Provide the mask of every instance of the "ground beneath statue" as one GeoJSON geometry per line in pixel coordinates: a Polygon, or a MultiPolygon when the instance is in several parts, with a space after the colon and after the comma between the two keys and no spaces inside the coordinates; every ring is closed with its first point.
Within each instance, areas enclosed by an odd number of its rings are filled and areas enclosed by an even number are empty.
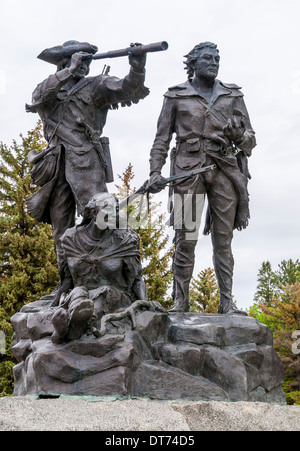
{"type": "Polygon", "coordinates": [[[31,397],[0,398],[0,431],[175,431],[300,431],[300,406],[291,406],[272,404],[240,402],[233,403],[219,402],[184,402],[152,401],[143,399],[129,400],[102,400],[98,402],[87,402],[83,399],[62,397],[58,399],[42,399],[38,400],[31,397]]]}

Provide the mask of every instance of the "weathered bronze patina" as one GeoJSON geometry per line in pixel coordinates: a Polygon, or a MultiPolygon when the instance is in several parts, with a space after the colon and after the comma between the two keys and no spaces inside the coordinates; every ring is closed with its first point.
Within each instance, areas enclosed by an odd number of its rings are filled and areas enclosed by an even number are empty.
{"type": "Polygon", "coordinates": [[[106,183],[113,180],[108,138],[101,137],[109,110],[135,103],[147,96],[150,91],[144,86],[146,53],[137,55],[129,54],[130,72],[122,79],[104,74],[93,77],[87,77],[91,61],[90,57],[97,53],[97,47],[89,44],[75,41],[69,41],[60,46],[44,50],[38,58],[57,66],[57,71],[37,86],[33,94],[32,105],[26,105],[27,111],[38,113],[42,120],[44,128],[44,135],[48,145],[42,155],[31,155],[31,161],[36,165],[32,171],[33,181],[41,188],[27,200],[28,211],[35,219],[52,225],[59,266],[63,257],[59,239],[67,229],[75,225],[75,209],[80,216],[91,197],[99,192],[107,192],[106,183]]]}
{"type": "Polygon", "coordinates": [[[199,224],[195,225],[195,230],[189,230],[184,222],[187,194],[193,197],[192,204],[193,214],[197,206],[197,196],[207,195],[209,206],[204,234],[211,233],[213,248],[213,259],[220,290],[220,302],[219,313],[242,313],[234,305],[232,299],[232,283],[234,262],[231,247],[234,229],[240,230],[246,228],[250,217],[247,184],[249,176],[247,160],[256,144],[255,135],[253,131],[240,87],[217,80],[220,58],[218,48],[214,43],[205,42],[195,47],[186,57],[186,64],[188,79],[185,83],[174,86],[167,91],[158,123],[158,129],[151,152],[150,167],[150,183],[152,191],[159,190],[163,180],[161,172],[166,160],[172,136],[176,134],[176,146],[171,153],[171,175],[176,175],[210,165],[216,165],[216,170],[198,174],[175,186],[172,191],[182,203],[182,219],[174,221],[175,200],[173,204],[171,219],[175,229],[175,253],[173,262],[174,278],[173,296],[174,305],[171,311],[185,312],[189,310],[189,285],[193,273],[196,247],[199,224]]]}

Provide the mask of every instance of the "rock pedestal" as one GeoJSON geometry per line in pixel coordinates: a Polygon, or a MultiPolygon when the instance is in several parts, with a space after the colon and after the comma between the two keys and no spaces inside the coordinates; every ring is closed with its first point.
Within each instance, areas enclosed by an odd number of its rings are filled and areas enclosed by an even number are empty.
{"type": "Polygon", "coordinates": [[[14,395],[40,394],[91,395],[101,396],[116,395],[123,397],[144,397],[163,400],[190,399],[195,400],[244,401],[255,401],[277,403],[285,403],[285,396],[282,388],[283,378],[283,367],[273,348],[272,334],[265,325],[252,318],[238,315],[208,315],[189,313],[174,313],[170,314],[145,310],[137,312],[134,331],[129,319],[109,323],[107,332],[102,338],[96,338],[91,334],[86,334],[79,339],[59,344],[53,343],[51,339],[53,328],[51,321],[51,308],[47,316],[41,315],[27,306],[12,318],[15,333],[12,345],[12,352],[19,363],[14,369],[15,385],[14,395]]]}

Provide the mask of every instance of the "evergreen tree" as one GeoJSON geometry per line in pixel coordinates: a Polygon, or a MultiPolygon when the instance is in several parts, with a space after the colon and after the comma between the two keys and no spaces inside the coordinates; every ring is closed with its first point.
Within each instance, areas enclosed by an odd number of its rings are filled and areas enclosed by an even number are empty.
{"type": "Polygon", "coordinates": [[[254,299],[254,301],[258,303],[261,302],[266,305],[270,305],[273,297],[278,286],[276,276],[272,269],[271,265],[272,264],[268,261],[262,263],[262,265],[258,273],[258,283],[254,299]]]}
{"type": "MultiPolygon", "coordinates": [[[[167,292],[172,279],[172,274],[170,262],[173,253],[172,246],[167,249],[169,238],[166,234],[165,215],[159,213],[159,205],[154,203],[150,196],[150,208],[146,219],[143,223],[140,216],[144,217],[146,209],[144,204],[140,215],[139,199],[128,205],[127,210],[128,226],[134,230],[140,237],[140,248],[143,278],[145,282],[149,301],[160,301],[167,309],[172,304],[167,292]]],[[[121,181],[121,185],[116,185],[117,191],[116,196],[120,201],[134,193],[137,189],[131,186],[134,178],[133,166],[130,162],[123,174],[118,176],[121,181]]]]}
{"type": "Polygon", "coordinates": [[[300,282],[296,281],[294,284],[285,286],[282,290],[282,294],[272,299],[272,306],[267,306],[262,303],[260,305],[260,311],[264,314],[267,321],[272,325],[271,330],[273,331],[275,348],[284,364],[285,370],[285,378],[284,387],[287,397],[288,404],[295,404],[300,405],[300,354],[293,353],[293,344],[294,340],[293,333],[300,330],[300,282]]]}
{"type": "Polygon", "coordinates": [[[34,192],[35,188],[31,185],[30,166],[27,160],[28,153],[32,150],[40,151],[45,145],[41,131],[41,123],[38,123],[37,127],[26,136],[20,135],[21,143],[19,144],[14,140],[12,146],[8,147],[4,144],[0,143],[0,278],[1,282],[0,289],[0,330],[4,332],[6,336],[7,350],[5,355],[0,356],[0,396],[11,393],[12,387],[11,367],[15,364],[9,351],[10,344],[13,331],[9,320],[24,304],[38,300],[43,295],[50,293],[57,284],[58,276],[51,226],[38,223],[26,213],[25,199],[34,192]]]}
{"type": "Polygon", "coordinates": [[[273,271],[269,262],[264,262],[258,273],[258,280],[259,282],[255,298],[256,303],[248,310],[249,315],[268,326],[273,333],[274,339],[274,346],[279,356],[284,364],[285,371],[284,388],[287,398],[287,403],[300,405],[300,358],[299,354],[294,354],[292,346],[294,341],[293,333],[300,330],[300,262],[297,258],[296,262],[290,259],[284,260],[278,265],[278,270],[273,271]]]}
{"type": "Polygon", "coordinates": [[[191,282],[189,295],[190,303],[190,312],[207,313],[217,313],[219,305],[219,290],[217,281],[215,273],[213,269],[207,268],[199,273],[196,278],[193,278],[191,282]]]}
{"type": "Polygon", "coordinates": [[[291,259],[287,260],[283,260],[278,266],[278,270],[273,271],[269,261],[263,262],[258,274],[258,283],[254,299],[255,303],[262,303],[267,306],[272,305],[272,299],[283,293],[285,286],[294,284],[298,279],[300,282],[300,262],[297,258],[295,262],[291,259]]]}
{"type": "Polygon", "coordinates": [[[276,277],[278,287],[280,288],[284,287],[288,285],[294,285],[298,279],[299,282],[300,280],[300,261],[298,258],[295,262],[291,259],[287,260],[283,260],[278,266],[278,270],[274,272],[276,277]]]}

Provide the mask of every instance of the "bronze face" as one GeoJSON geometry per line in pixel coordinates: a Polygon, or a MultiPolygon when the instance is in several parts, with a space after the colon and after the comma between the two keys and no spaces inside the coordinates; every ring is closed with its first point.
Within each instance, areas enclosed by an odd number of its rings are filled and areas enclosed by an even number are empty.
{"type": "Polygon", "coordinates": [[[195,77],[197,78],[202,77],[208,79],[215,79],[218,75],[220,59],[219,53],[217,49],[207,47],[199,51],[199,55],[198,59],[194,62],[195,77]]]}

